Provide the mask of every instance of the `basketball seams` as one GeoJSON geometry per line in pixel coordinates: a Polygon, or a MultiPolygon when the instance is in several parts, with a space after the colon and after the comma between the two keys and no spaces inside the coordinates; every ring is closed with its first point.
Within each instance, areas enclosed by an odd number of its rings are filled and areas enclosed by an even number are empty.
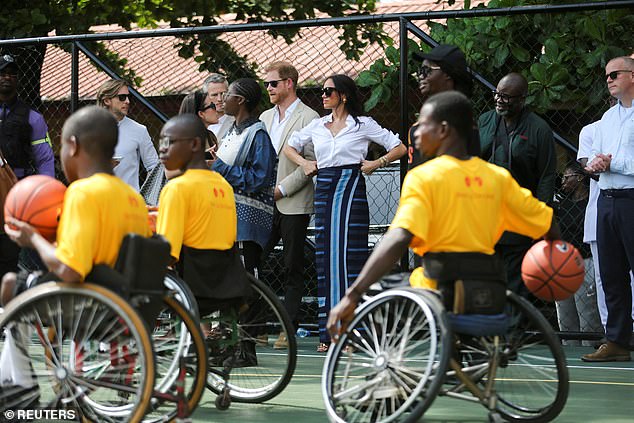
{"type": "MultiPolygon", "coordinates": [[[[22,216],[25,218],[22,220],[29,222],[34,220],[37,215],[47,211],[53,208],[60,208],[61,206],[57,198],[53,197],[49,197],[45,199],[50,201],[47,205],[43,205],[39,208],[35,210],[31,211],[29,216],[22,216]]],[[[60,188],[54,185],[57,185],[52,182],[53,189],[60,188]]],[[[43,185],[50,185],[51,183],[46,183],[43,185]]],[[[63,197],[63,191],[62,193],[62,199],[63,197]]]]}

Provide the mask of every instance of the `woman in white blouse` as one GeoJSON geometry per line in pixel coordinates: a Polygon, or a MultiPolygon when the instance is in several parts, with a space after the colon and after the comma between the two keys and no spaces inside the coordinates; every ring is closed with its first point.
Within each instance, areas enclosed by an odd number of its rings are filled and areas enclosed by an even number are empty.
{"type": "Polygon", "coordinates": [[[383,167],[404,155],[407,149],[395,134],[381,127],[371,117],[361,116],[362,106],[356,85],[352,79],[345,75],[333,75],[325,81],[322,92],[323,107],[333,112],[322,118],[316,119],[300,131],[294,133],[283,151],[290,159],[303,168],[306,175],[318,175],[315,194],[316,262],[318,281],[320,343],[318,352],[327,352],[331,340],[326,330],[326,322],[329,311],[341,298],[358,275],[368,256],[368,241],[369,215],[364,174],[370,174],[379,167],[383,167]],[[384,147],[389,152],[377,160],[365,160],[370,142],[374,142],[384,147]],[[301,155],[304,146],[311,142],[314,146],[316,161],[305,160],[301,155]]]}

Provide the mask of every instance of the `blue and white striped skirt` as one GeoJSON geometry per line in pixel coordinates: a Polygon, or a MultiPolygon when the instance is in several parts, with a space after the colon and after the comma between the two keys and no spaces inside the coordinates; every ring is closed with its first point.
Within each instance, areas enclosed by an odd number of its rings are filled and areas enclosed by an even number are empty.
{"type": "Polygon", "coordinates": [[[358,164],[320,169],[318,173],[315,194],[316,256],[316,265],[318,284],[319,313],[318,318],[319,324],[320,342],[331,342],[326,327],[328,313],[340,300],[349,286],[355,281],[368,257],[368,242],[369,214],[365,181],[358,164]]]}

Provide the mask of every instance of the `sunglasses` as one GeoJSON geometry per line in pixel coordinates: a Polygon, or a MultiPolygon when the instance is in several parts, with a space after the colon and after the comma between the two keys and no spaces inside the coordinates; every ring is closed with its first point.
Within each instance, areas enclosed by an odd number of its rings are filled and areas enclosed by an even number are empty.
{"type": "Polygon", "coordinates": [[[500,99],[503,103],[507,103],[516,98],[521,98],[525,96],[523,95],[510,95],[502,93],[496,90],[493,90],[492,92],[494,99],[500,99]]]}
{"type": "Polygon", "coordinates": [[[115,96],[119,101],[124,102],[129,99],[130,99],[130,94],[119,94],[115,96]]]}
{"type": "Polygon", "coordinates": [[[281,79],[268,81],[264,81],[264,84],[265,88],[268,88],[269,86],[273,88],[276,88],[278,85],[278,83],[287,79],[289,78],[283,78],[281,79]]]}
{"type": "Polygon", "coordinates": [[[324,87],[321,91],[322,95],[329,97],[331,96],[333,92],[337,91],[336,88],[332,87],[324,87]]]}
{"type": "Polygon", "coordinates": [[[203,112],[209,109],[217,110],[216,109],[215,103],[211,103],[205,106],[203,106],[198,110],[201,112],[203,112]]]}
{"type": "Polygon", "coordinates": [[[418,75],[419,79],[424,79],[428,77],[434,70],[441,70],[441,68],[437,66],[428,66],[424,65],[420,67],[418,71],[418,75]]]}
{"type": "Polygon", "coordinates": [[[606,79],[609,78],[612,80],[616,80],[617,79],[619,74],[628,72],[632,73],[634,71],[628,70],[615,70],[617,71],[613,71],[607,74],[606,75],[606,79]]]}

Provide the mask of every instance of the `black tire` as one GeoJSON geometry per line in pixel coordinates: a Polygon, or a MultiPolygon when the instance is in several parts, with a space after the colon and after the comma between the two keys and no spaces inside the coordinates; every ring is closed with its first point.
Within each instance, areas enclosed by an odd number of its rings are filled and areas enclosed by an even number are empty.
{"type": "Polygon", "coordinates": [[[565,356],[559,339],[546,319],[531,303],[509,291],[507,295],[508,306],[507,311],[511,317],[511,326],[503,340],[504,346],[501,353],[500,364],[497,369],[495,387],[498,399],[495,409],[505,420],[516,422],[549,422],[556,418],[562,411],[566,403],[569,390],[569,375],[565,356]]]}
{"type": "MultiPolygon", "coordinates": [[[[86,420],[106,422],[140,422],[149,404],[153,390],[155,365],[152,344],[144,322],[134,309],[122,298],[105,288],[89,283],[76,284],[52,282],[36,286],[22,293],[8,304],[0,318],[0,330],[16,331],[15,338],[30,360],[28,376],[38,388],[37,397],[41,408],[50,409],[69,407],[81,412],[86,420]],[[137,370],[132,374],[128,373],[131,365],[137,370]]],[[[21,399],[3,388],[0,394],[0,400],[3,410],[14,408],[12,401],[21,399]]],[[[35,392],[25,392],[25,397],[35,392]]]]}
{"type": "MultiPolygon", "coordinates": [[[[185,396],[189,413],[195,410],[205,390],[207,373],[207,351],[198,320],[178,301],[174,298],[175,292],[163,297],[163,307],[156,324],[152,335],[156,356],[156,379],[155,390],[164,393],[176,394],[176,388],[182,358],[187,370],[184,382],[185,396]]],[[[172,421],[177,415],[178,403],[171,401],[160,400],[155,397],[152,401],[144,422],[159,422],[172,421]]]]}
{"type": "Polygon", "coordinates": [[[325,362],[322,377],[322,394],[330,421],[341,423],[348,421],[361,422],[412,422],[417,420],[432,403],[441,387],[451,350],[451,336],[443,310],[436,298],[422,290],[406,289],[391,289],[373,297],[359,307],[347,331],[336,344],[332,345],[325,362]]]}
{"type": "Polygon", "coordinates": [[[252,294],[248,299],[246,305],[241,308],[237,324],[237,339],[240,344],[255,345],[257,336],[262,335],[269,337],[276,337],[281,333],[285,334],[289,345],[283,349],[273,349],[271,341],[267,346],[256,346],[257,365],[243,367],[234,367],[230,369],[227,382],[225,383],[226,372],[215,370],[208,373],[207,386],[213,393],[220,394],[227,386],[232,402],[260,403],[271,399],[278,395],[289,383],[294,373],[297,357],[297,344],[290,318],[279,298],[261,281],[248,274],[252,294]]]}

